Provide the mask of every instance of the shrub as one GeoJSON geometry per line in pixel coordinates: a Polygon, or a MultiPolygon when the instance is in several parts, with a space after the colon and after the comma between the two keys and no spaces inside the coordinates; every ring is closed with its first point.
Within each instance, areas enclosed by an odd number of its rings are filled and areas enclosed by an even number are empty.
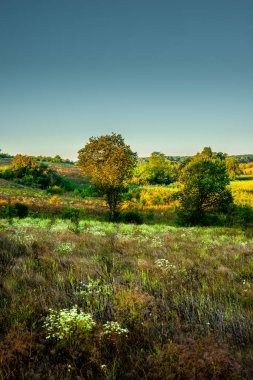
{"type": "Polygon", "coordinates": [[[143,222],[143,218],[141,214],[137,211],[123,211],[125,212],[120,212],[118,221],[126,223],[138,224],[142,224],[143,222]]]}
{"type": "Polygon", "coordinates": [[[181,222],[185,222],[186,225],[204,225],[209,224],[208,215],[227,212],[233,203],[233,198],[231,192],[227,187],[229,180],[225,163],[213,153],[210,148],[204,148],[203,152],[194,156],[190,162],[180,171],[180,181],[183,185],[183,190],[179,192],[180,208],[177,210],[178,218],[181,222]]]}
{"type": "Polygon", "coordinates": [[[70,220],[74,223],[77,223],[79,221],[80,217],[80,209],[77,208],[65,207],[61,210],[61,215],[60,213],[61,218],[65,219],[69,219],[70,220]]]}
{"type": "Polygon", "coordinates": [[[23,204],[18,202],[14,204],[14,211],[16,215],[14,216],[17,216],[19,218],[24,218],[28,216],[29,211],[29,207],[25,204],[23,204]]]}
{"type": "Polygon", "coordinates": [[[227,217],[227,224],[230,225],[239,226],[243,228],[252,228],[253,226],[253,209],[251,206],[247,205],[233,205],[235,206],[231,207],[230,211],[227,217]]]}
{"type": "Polygon", "coordinates": [[[61,309],[60,311],[56,311],[52,309],[49,309],[49,315],[47,316],[43,325],[47,332],[47,336],[46,339],[53,339],[61,341],[65,344],[73,340],[77,339],[80,335],[85,334],[91,332],[94,328],[96,324],[93,320],[91,315],[78,310],[77,306],[73,306],[72,308],[68,309],[61,309]]]}
{"type": "Polygon", "coordinates": [[[77,192],[79,193],[82,198],[89,197],[99,197],[101,195],[97,189],[93,186],[89,185],[91,186],[87,186],[83,188],[78,189],[77,192]]]}
{"type": "Polygon", "coordinates": [[[46,190],[47,194],[53,195],[54,194],[62,194],[63,190],[62,188],[56,185],[52,186],[51,186],[46,190]]]}
{"type": "Polygon", "coordinates": [[[124,335],[128,334],[129,330],[126,328],[122,328],[118,322],[111,321],[107,321],[103,326],[103,334],[106,335],[114,335],[112,334],[120,335],[124,335]]]}

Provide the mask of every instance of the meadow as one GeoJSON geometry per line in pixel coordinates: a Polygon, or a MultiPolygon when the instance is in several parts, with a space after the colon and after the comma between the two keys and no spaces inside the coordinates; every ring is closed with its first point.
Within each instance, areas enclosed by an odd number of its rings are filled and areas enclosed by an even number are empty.
{"type": "MultiPolygon", "coordinates": [[[[253,379],[253,231],[250,225],[231,223],[230,228],[224,226],[210,227],[177,227],[175,217],[175,207],[179,204],[176,195],[181,185],[176,182],[168,186],[131,186],[128,192],[124,194],[120,206],[126,222],[109,223],[105,200],[92,192],[82,180],[79,169],[72,164],[59,163],[51,164],[62,176],[76,184],[75,191],[64,191],[54,194],[47,191],[0,178],[0,380],[11,379],[105,379],[109,380],[140,379],[154,380],[175,379],[246,379],[253,379]],[[18,218],[7,212],[17,202],[28,206],[28,217],[18,218]]],[[[253,179],[247,175],[229,183],[236,204],[253,206],[253,179]]]]}
{"type": "Polygon", "coordinates": [[[161,225],[135,225],[117,224],[94,221],[80,221],[78,232],[71,221],[58,219],[27,218],[13,220],[11,225],[3,218],[0,223],[1,277],[0,289],[1,295],[0,324],[1,328],[0,357],[0,379],[182,379],[250,379],[253,375],[252,345],[253,331],[253,290],[252,286],[253,270],[253,234],[237,229],[192,227],[184,228],[161,225]]]}

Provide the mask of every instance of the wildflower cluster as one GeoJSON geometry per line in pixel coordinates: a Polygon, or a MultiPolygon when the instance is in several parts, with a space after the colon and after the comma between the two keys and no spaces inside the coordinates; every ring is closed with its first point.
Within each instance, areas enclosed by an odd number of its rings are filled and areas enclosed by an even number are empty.
{"type": "Polygon", "coordinates": [[[119,335],[127,335],[129,331],[127,328],[122,328],[118,322],[111,321],[107,321],[103,326],[103,330],[104,330],[103,334],[106,335],[116,334],[119,335]]]}
{"type": "Polygon", "coordinates": [[[77,289],[77,293],[86,297],[98,295],[110,296],[112,292],[111,286],[110,285],[101,283],[101,280],[99,279],[94,280],[90,278],[88,283],[86,283],[83,281],[80,282],[80,286],[77,289]]]}
{"type": "Polygon", "coordinates": [[[168,260],[163,258],[161,259],[157,259],[155,262],[156,266],[164,271],[167,271],[171,269],[176,269],[176,266],[172,264],[170,264],[168,260]]]}
{"type": "Polygon", "coordinates": [[[60,244],[57,248],[57,252],[62,255],[66,255],[72,252],[75,246],[73,243],[69,242],[64,242],[60,244]]]}
{"type": "Polygon", "coordinates": [[[48,335],[47,335],[46,339],[67,340],[73,337],[78,334],[83,333],[87,333],[92,331],[96,324],[93,320],[91,315],[78,310],[77,306],[74,306],[70,309],[61,309],[60,311],[56,311],[52,309],[49,309],[50,314],[46,317],[45,322],[43,326],[47,331],[48,335]]]}

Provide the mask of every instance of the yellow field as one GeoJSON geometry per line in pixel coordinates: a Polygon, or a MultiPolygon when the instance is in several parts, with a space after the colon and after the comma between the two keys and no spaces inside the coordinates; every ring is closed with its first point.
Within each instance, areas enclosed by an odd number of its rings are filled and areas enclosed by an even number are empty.
{"type": "Polygon", "coordinates": [[[231,190],[236,204],[245,204],[249,205],[253,207],[253,179],[251,180],[239,180],[231,182],[230,186],[229,186],[231,190]]]}

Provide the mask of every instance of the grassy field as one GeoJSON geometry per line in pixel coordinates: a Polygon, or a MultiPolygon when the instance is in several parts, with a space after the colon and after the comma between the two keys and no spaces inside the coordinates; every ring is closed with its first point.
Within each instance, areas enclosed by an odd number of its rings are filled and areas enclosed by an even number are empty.
{"type": "MultiPolygon", "coordinates": [[[[0,219],[0,380],[11,379],[77,379],[105,379],[110,380],[139,379],[156,380],[173,379],[253,379],[253,231],[248,229],[218,227],[208,228],[199,227],[183,228],[175,227],[174,209],[177,204],[175,197],[178,188],[177,184],[166,187],[159,186],[133,187],[126,196],[121,208],[129,210],[137,209],[144,217],[144,224],[139,225],[105,222],[106,210],[104,199],[81,197],[78,192],[50,195],[45,191],[0,179],[0,212],[10,203],[20,202],[29,205],[30,217],[22,219],[14,218],[0,219]],[[78,208],[83,211],[78,222],[60,218],[62,211],[66,208],[78,208]]],[[[245,204],[253,206],[253,179],[232,181],[230,185],[236,204],[245,204]]],[[[79,184],[80,174],[75,166],[66,164],[56,166],[59,173],[79,184]]]]}
{"type": "Polygon", "coordinates": [[[0,274],[1,307],[0,312],[1,339],[0,346],[0,379],[188,379],[251,379],[253,375],[253,318],[253,236],[248,236],[241,230],[218,228],[179,228],[164,226],[140,226],[82,221],[77,234],[71,221],[26,218],[22,220],[14,219],[12,226],[2,219],[0,223],[0,249],[1,253],[0,274]]]}

